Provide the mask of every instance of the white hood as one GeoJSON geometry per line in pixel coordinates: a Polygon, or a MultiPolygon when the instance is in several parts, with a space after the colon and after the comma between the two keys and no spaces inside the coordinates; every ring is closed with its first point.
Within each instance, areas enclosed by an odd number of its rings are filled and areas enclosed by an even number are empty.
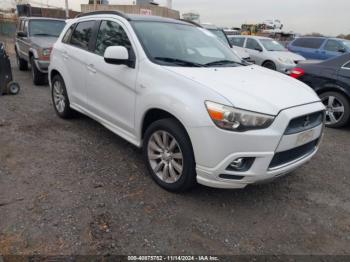
{"type": "Polygon", "coordinates": [[[277,115],[281,110],[292,107],[309,103],[320,101],[315,92],[309,87],[303,83],[289,76],[266,69],[255,65],[250,66],[231,67],[209,68],[170,67],[166,69],[191,79],[215,91],[227,99],[235,107],[248,110],[273,115],[277,115]]]}

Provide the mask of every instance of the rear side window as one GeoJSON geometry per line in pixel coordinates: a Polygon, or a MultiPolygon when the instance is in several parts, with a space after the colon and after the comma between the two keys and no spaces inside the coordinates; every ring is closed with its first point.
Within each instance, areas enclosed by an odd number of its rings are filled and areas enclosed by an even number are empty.
{"type": "Polygon", "coordinates": [[[62,42],[65,43],[69,43],[69,42],[71,38],[72,33],[74,29],[74,26],[76,25],[72,25],[66,32],[63,38],[62,37],[62,42]]]}
{"type": "Polygon", "coordinates": [[[89,42],[91,38],[93,29],[95,22],[93,21],[85,21],[87,22],[82,22],[77,25],[73,33],[72,34],[70,42],[71,45],[75,46],[88,50],[89,42]]]}
{"type": "Polygon", "coordinates": [[[25,22],[24,20],[23,32],[26,32],[27,34],[28,30],[28,23],[29,23],[27,19],[25,22]]]}
{"type": "Polygon", "coordinates": [[[131,44],[125,31],[124,30],[118,23],[110,21],[102,21],[96,40],[95,53],[100,55],[103,56],[105,51],[107,47],[112,46],[123,46],[127,48],[129,51],[131,48],[131,44]]]}
{"type": "Polygon", "coordinates": [[[306,48],[319,49],[323,43],[324,41],[324,39],[320,38],[299,38],[292,43],[293,46],[306,48]]]}
{"type": "Polygon", "coordinates": [[[349,69],[350,69],[350,61],[347,63],[342,67],[349,69]]]}
{"type": "Polygon", "coordinates": [[[337,52],[342,49],[344,48],[342,44],[338,41],[334,40],[330,39],[332,40],[328,40],[324,47],[325,50],[333,52],[337,52]]]}
{"type": "Polygon", "coordinates": [[[229,40],[231,44],[231,45],[239,47],[243,47],[245,39],[246,38],[231,37],[233,38],[229,38],[229,40]]]}
{"type": "Polygon", "coordinates": [[[259,46],[258,42],[254,39],[249,38],[247,39],[246,48],[254,50],[259,49],[261,49],[260,44],[259,46]]]}

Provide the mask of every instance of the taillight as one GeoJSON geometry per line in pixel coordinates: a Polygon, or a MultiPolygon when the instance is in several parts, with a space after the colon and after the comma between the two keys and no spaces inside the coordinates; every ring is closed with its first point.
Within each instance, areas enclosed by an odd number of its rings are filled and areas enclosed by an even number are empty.
{"type": "Polygon", "coordinates": [[[304,74],[305,76],[305,71],[301,68],[294,68],[290,73],[289,75],[292,77],[297,79],[303,76],[304,74]]]}

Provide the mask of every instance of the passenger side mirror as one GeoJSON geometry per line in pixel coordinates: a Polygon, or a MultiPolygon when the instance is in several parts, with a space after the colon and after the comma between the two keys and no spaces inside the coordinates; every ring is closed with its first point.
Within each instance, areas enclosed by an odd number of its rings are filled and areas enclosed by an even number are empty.
{"type": "Polygon", "coordinates": [[[346,53],[346,50],[343,46],[342,48],[340,48],[339,47],[338,52],[342,53],[346,53]]]}
{"type": "Polygon", "coordinates": [[[18,31],[20,32],[17,32],[17,37],[27,37],[27,33],[22,31],[18,31]]]}
{"type": "Polygon", "coordinates": [[[134,62],[129,59],[129,54],[127,48],[126,48],[123,46],[111,46],[106,48],[104,55],[104,59],[106,63],[120,65],[126,65],[130,67],[131,67],[132,62],[134,62]]]}
{"type": "Polygon", "coordinates": [[[255,50],[261,52],[263,51],[261,47],[256,47],[255,50]]]}

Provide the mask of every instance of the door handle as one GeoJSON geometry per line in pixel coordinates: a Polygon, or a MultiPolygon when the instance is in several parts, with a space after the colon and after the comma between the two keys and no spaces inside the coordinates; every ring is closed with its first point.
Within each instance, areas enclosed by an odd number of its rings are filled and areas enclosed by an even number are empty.
{"type": "Polygon", "coordinates": [[[87,64],[87,68],[90,72],[95,74],[96,72],[96,70],[93,64],[89,64],[88,66],[87,64]]]}

